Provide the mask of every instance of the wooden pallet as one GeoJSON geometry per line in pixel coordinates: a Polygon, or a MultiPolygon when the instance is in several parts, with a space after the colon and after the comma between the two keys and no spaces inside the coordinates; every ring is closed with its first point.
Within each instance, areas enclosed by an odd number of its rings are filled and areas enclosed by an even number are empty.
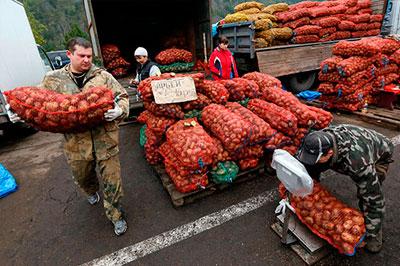
{"type": "MultiPolygon", "coordinates": [[[[357,111],[353,112],[333,109],[332,111],[337,111],[346,114],[350,114],[358,116],[362,120],[369,123],[392,128],[396,130],[400,130],[400,108],[396,106],[393,110],[373,106],[369,106],[366,112],[361,111],[357,111]]],[[[311,102],[305,102],[306,104],[321,108],[323,107],[323,103],[319,101],[313,101],[311,102]]]]}
{"type": "Polygon", "coordinates": [[[215,192],[220,191],[237,184],[249,181],[258,177],[264,176],[264,164],[260,164],[259,166],[254,169],[249,170],[240,172],[237,177],[232,183],[228,184],[216,184],[210,181],[208,185],[203,189],[187,193],[182,193],[175,189],[175,185],[167,174],[165,170],[164,165],[160,164],[159,165],[151,166],[155,174],[160,180],[164,188],[167,192],[170,197],[172,203],[175,207],[179,207],[193,202],[197,200],[208,196],[215,193],[215,192]]]}

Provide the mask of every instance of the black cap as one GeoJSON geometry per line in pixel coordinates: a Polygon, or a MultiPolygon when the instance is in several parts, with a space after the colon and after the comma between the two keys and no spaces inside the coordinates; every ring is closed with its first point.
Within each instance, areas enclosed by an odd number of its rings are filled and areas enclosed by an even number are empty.
{"type": "Polygon", "coordinates": [[[330,134],[326,132],[320,131],[316,131],[309,134],[305,137],[302,145],[299,150],[297,157],[300,162],[307,165],[312,165],[316,164],[320,157],[327,152],[333,147],[333,140],[330,134]]]}

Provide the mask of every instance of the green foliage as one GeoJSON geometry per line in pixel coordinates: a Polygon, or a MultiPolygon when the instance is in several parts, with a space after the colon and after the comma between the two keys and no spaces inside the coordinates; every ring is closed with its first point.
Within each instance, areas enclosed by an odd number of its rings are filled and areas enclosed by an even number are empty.
{"type": "MultiPolygon", "coordinates": [[[[77,28],[81,31],[86,28],[86,23],[83,4],[83,1],[79,0],[22,0],[23,3],[27,12],[31,14],[34,20],[30,19],[31,26],[34,30],[34,35],[37,29],[32,21],[37,20],[40,24],[45,26],[39,34],[45,41],[43,46],[46,51],[65,49],[65,41],[66,35],[73,31],[77,28]]],[[[81,37],[87,37],[86,35],[81,37]]]]}
{"type": "Polygon", "coordinates": [[[46,26],[36,19],[32,10],[32,8],[30,4],[30,1],[27,1],[27,3],[25,7],[28,19],[31,26],[31,27],[36,43],[42,46],[45,45],[46,42],[43,36],[43,33],[47,30],[46,26]]]}
{"type": "Polygon", "coordinates": [[[64,46],[66,50],[68,42],[68,41],[73,38],[76,37],[81,37],[87,39],[89,38],[88,34],[82,31],[77,24],[73,23],[71,28],[70,31],[65,34],[64,39],[64,46]]]}

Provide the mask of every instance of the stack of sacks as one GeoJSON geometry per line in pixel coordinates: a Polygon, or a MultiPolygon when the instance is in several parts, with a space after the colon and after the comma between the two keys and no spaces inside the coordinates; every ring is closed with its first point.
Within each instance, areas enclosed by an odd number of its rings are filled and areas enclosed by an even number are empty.
{"type": "Polygon", "coordinates": [[[155,58],[156,62],[157,62],[161,72],[186,72],[191,71],[194,65],[192,53],[183,49],[172,48],[161,51],[155,58]]]}
{"type": "Polygon", "coordinates": [[[273,136],[269,141],[264,144],[264,148],[269,150],[279,148],[285,149],[292,154],[295,154],[303,139],[310,129],[322,129],[329,125],[333,118],[330,113],[320,109],[308,106],[302,103],[292,94],[283,90],[281,82],[277,79],[269,75],[256,72],[252,72],[243,76],[243,78],[255,81],[259,85],[260,99],[254,99],[250,100],[247,107],[256,114],[270,124],[272,128],[276,129],[278,133],[273,136]]]}
{"type": "Polygon", "coordinates": [[[332,1],[319,2],[311,1],[304,1],[290,6],[288,11],[276,13],[276,16],[282,27],[288,27],[292,29],[294,36],[291,41],[293,43],[300,43],[323,42],[351,38],[357,38],[367,36],[375,36],[380,34],[381,25],[383,18],[383,14],[372,14],[371,4],[371,0],[334,0],[332,1]]]}
{"type": "Polygon", "coordinates": [[[277,12],[288,11],[288,4],[284,3],[273,4],[265,7],[264,4],[253,1],[251,2],[244,2],[234,7],[235,13],[233,14],[228,14],[223,21],[226,23],[230,23],[246,21],[253,21],[256,32],[255,47],[260,48],[267,47],[272,45],[283,44],[287,43],[292,36],[292,30],[288,28],[278,28],[277,19],[274,14],[277,12]]]}
{"type": "Polygon", "coordinates": [[[121,53],[119,49],[116,45],[110,44],[106,44],[101,47],[104,63],[105,68],[115,77],[118,78],[127,75],[129,68],[131,65],[130,63],[126,61],[122,56],[121,58],[121,53]]]}
{"type": "Polygon", "coordinates": [[[366,104],[374,103],[375,99],[373,96],[384,88],[383,87],[399,80],[399,66],[395,60],[397,51],[400,47],[400,42],[390,39],[384,39],[377,37],[373,38],[368,38],[353,42],[341,41],[333,47],[333,51],[334,57],[324,60],[321,64],[321,70],[319,74],[320,85],[318,91],[322,93],[320,100],[325,103],[327,108],[335,108],[343,110],[354,111],[361,109],[366,104]]]}
{"type": "Polygon", "coordinates": [[[194,191],[200,188],[204,188],[208,183],[207,170],[207,166],[212,165],[217,154],[216,144],[209,134],[203,128],[198,122],[196,118],[191,118],[179,121],[169,128],[166,133],[166,142],[162,144],[159,150],[164,160],[165,168],[166,172],[174,183],[177,190],[183,193],[194,191]]]}
{"type": "Polygon", "coordinates": [[[149,164],[153,165],[157,164],[161,162],[161,156],[158,151],[159,148],[164,141],[165,137],[165,133],[167,129],[171,126],[176,123],[175,119],[162,116],[157,116],[147,110],[146,110],[140,114],[137,121],[146,125],[145,129],[146,143],[144,144],[145,156],[149,164]]]}

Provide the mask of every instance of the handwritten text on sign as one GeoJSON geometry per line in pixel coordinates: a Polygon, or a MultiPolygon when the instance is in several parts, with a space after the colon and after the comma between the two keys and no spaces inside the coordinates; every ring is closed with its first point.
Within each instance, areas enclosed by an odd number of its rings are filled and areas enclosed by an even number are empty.
{"type": "Polygon", "coordinates": [[[181,78],[175,78],[163,80],[155,80],[151,82],[152,90],[156,103],[159,104],[177,103],[195,100],[197,99],[196,89],[194,83],[193,79],[190,77],[183,77],[181,78]]]}

